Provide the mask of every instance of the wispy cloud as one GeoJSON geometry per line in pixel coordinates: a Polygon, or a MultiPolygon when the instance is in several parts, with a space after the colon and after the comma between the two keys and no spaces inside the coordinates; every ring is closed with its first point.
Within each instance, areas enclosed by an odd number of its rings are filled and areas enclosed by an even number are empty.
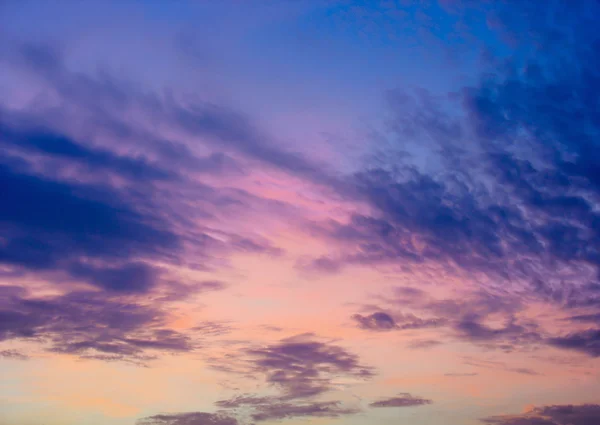
{"type": "Polygon", "coordinates": [[[380,408],[403,407],[410,407],[426,405],[432,403],[432,400],[427,399],[409,394],[410,393],[402,393],[397,396],[373,402],[368,405],[371,407],[380,408]]]}

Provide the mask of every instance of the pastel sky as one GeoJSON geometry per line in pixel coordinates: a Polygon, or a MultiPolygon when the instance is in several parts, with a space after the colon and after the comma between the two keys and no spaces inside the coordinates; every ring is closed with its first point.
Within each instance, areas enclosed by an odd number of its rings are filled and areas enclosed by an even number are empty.
{"type": "Polygon", "coordinates": [[[600,425],[600,33],[598,0],[174,0],[0,0],[0,425],[248,425],[252,424],[429,425],[600,425]]]}

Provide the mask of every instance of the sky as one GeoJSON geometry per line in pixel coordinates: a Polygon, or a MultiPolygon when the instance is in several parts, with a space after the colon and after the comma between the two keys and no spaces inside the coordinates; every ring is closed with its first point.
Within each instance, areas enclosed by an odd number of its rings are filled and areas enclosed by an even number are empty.
{"type": "Polygon", "coordinates": [[[227,0],[104,0],[100,1],[0,0],[0,425],[303,425],[596,425],[600,423],[600,105],[600,3],[596,0],[227,0]]]}

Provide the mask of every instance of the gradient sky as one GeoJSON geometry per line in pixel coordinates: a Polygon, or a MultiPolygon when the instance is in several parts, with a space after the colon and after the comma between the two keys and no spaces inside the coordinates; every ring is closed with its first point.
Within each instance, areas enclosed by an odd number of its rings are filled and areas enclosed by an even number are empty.
{"type": "Polygon", "coordinates": [[[598,0],[364,0],[77,1],[0,0],[0,425],[172,425],[327,424],[354,425],[600,425],[600,37],[598,0]]]}

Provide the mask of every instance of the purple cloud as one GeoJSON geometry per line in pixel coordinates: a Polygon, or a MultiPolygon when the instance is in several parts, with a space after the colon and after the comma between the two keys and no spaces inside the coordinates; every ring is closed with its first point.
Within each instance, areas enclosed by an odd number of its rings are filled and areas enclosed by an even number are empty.
{"type": "Polygon", "coordinates": [[[285,339],[278,343],[261,348],[248,349],[246,353],[253,365],[252,371],[265,374],[267,383],[280,388],[283,394],[283,399],[292,399],[313,397],[331,389],[331,380],[337,376],[350,376],[362,379],[371,378],[373,374],[369,367],[362,365],[357,356],[338,346],[314,340],[310,335],[300,335],[285,339]]]}
{"type": "Polygon", "coordinates": [[[250,415],[253,420],[257,421],[276,420],[295,417],[324,417],[333,418],[345,415],[357,414],[360,410],[355,408],[342,406],[340,402],[336,401],[318,402],[296,402],[292,403],[279,397],[238,396],[231,399],[218,401],[214,404],[221,408],[231,409],[250,408],[250,415]]]}
{"type": "Polygon", "coordinates": [[[551,338],[547,341],[552,346],[565,349],[578,351],[589,355],[593,357],[600,357],[600,329],[591,329],[584,331],[571,333],[565,336],[551,338]]]}
{"type": "Polygon", "coordinates": [[[437,327],[444,325],[444,320],[440,319],[425,319],[419,318],[411,314],[397,315],[394,318],[388,314],[383,312],[376,312],[366,316],[358,314],[353,315],[352,319],[357,322],[360,328],[367,330],[379,331],[419,329],[437,327]]]}
{"type": "Polygon", "coordinates": [[[234,418],[218,413],[192,412],[187,413],[160,414],[141,419],[135,423],[139,425],[237,425],[238,421],[234,418]]]}
{"type": "Polygon", "coordinates": [[[29,119],[26,115],[2,111],[3,117],[0,121],[0,144],[14,153],[19,155],[30,154],[42,154],[44,161],[62,161],[63,165],[75,165],[84,167],[89,171],[95,170],[105,172],[113,173],[121,177],[138,181],[175,179],[179,176],[174,172],[163,169],[160,165],[153,163],[141,156],[135,157],[123,156],[104,148],[97,148],[70,138],[64,134],[60,134],[44,128],[29,119]],[[6,117],[12,117],[11,121],[6,117]]]}
{"type": "Polygon", "coordinates": [[[28,360],[29,356],[20,352],[20,351],[15,350],[12,349],[8,350],[0,350],[0,358],[4,358],[18,360],[28,360]]]}
{"type": "Polygon", "coordinates": [[[416,341],[411,341],[407,346],[408,348],[413,349],[429,349],[437,346],[442,344],[442,342],[441,341],[433,340],[414,340],[416,341]]]}
{"type": "MultiPolygon", "coordinates": [[[[496,298],[517,299],[517,293],[566,309],[587,308],[585,315],[569,312],[578,321],[594,322],[599,306],[600,247],[598,235],[600,187],[597,141],[599,119],[594,94],[599,91],[597,35],[588,24],[590,13],[599,12],[595,2],[561,2],[553,12],[561,16],[561,25],[551,24],[546,15],[536,13],[536,2],[527,2],[519,12],[505,4],[486,5],[497,21],[494,32],[523,38],[523,34],[531,34],[536,40],[535,54],[503,59],[501,51],[477,81],[449,96],[437,96],[422,89],[411,93],[395,90],[388,95],[391,118],[389,146],[376,145],[371,160],[347,180],[356,187],[355,198],[371,206],[371,212],[352,213],[349,218],[311,223],[310,231],[336,244],[336,251],[306,262],[311,266],[326,258],[327,272],[340,270],[347,265],[393,264],[406,270],[431,264],[450,273],[458,271],[477,276],[483,274],[493,281],[506,282],[503,295],[496,298]],[[425,154],[427,165],[421,163],[425,154]]],[[[487,314],[457,312],[457,316],[441,315],[462,339],[503,349],[536,344],[545,338],[533,323],[521,323],[506,307],[504,325],[495,328],[486,323],[487,314]]],[[[552,342],[557,347],[579,346],[581,351],[595,356],[592,332],[552,342]]],[[[380,329],[397,325],[371,317],[356,317],[362,327],[380,329]]]]}
{"type": "Polygon", "coordinates": [[[600,405],[592,404],[584,404],[582,405],[554,405],[539,407],[535,408],[527,413],[521,414],[491,417],[482,419],[482,422],[492,425],[593,425],[599,423],[600,419],[600,405]]]}
{"type": "Polygon", "coordinates": [[[192,350],[195,345],[192,338],[188,335],[166,328],[167,314],[159,308],[105,295],[97,292],[72,292],[64,295],[40,297],[29,296],[22,291],[0,287],[0,341],[20,339],[35,340],[47,344],[48,349],[55,352],[67,353],[89,358],[143,362],[150,358],[146,352],[183,352],[192,350]]]}
{"type": "Polygon", "coordinates": [[[402,393],[397,396],[373,402],[369,404],[370,407],[377,408],[402,407],[410,407],[426,405],[432,403],[432,400],[427,399],[409,394],[410,393],[402,393]]]}
{"type": "MultiPolygon", "coordinates": [[[[482,291],[468,293],[457,299],[438,299],[412,288],[400,288],[395,290],[390,297],[381,296],[378,301],[384,303],[387,313],[382,312],[378,306],[365,306],[365,310],[376,311],[368,315],[354,314],[353,318],[363,329],[377,331],[437,328],[447,337],[472,343],[488,349],[497,349],[508,351],[531,348],[545,343],[544,333],[535,322],[519,318],[519,313],[525,309],[525,305],[517,298],[506,294],[502,296],[482,291]],[[419,315],[399,312],[398,309],[414,311],[419,315]],[[494,316],[494,325],[489,324],[489,319],[494,316]],[[497,324],[498,318],[502,318],[503,324],[497,324]]],[[[440,340],[427,340],[421,343],[417,342],[409,344],[409,348],[427,348],[440,344],[440,340]]]]}
{"type": "Polygon", "coordinates": [[[516,368],[508,367],[506,364],[502,362],[485,360],[481,359],[477,359],[469,357],[465,357],[464,363],[471,366],[479,368],[502,370],[509,372],[521,374],[525,375],[536,376],[540,375],[539,373],[529,368],[516,368]]]}
{"type": "Polygon", "coordinates": [[[365,316],[358,314],[353,315],[351,319],[355,320],[362,329],[373,330],[388,330],[395,329],[397,326],[395,320],[391,316],[386,313],[382,312],[378,312],[365,316]]]}
{"type": "Polygon", "coordinates": [[[316,402],[305,404],[279,403],[260,405],[252,415],[252,418],[256,421],[276,420],[297,417],[318,417],[335,418],[346,415],[356,414],[360,411],[355,408],[342,407],[339,402],[333,401],[327,402],[316,402]]]}

